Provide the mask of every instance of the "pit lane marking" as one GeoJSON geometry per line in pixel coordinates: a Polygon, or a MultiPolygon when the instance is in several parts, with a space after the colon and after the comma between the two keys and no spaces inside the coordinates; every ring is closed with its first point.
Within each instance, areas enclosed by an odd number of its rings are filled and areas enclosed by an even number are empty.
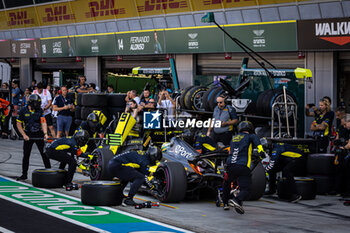
{"type": "Polygon", "coordinates": [[[0,226],[0,232],[5,233],[16,233],[14,232],[0,226]]]}

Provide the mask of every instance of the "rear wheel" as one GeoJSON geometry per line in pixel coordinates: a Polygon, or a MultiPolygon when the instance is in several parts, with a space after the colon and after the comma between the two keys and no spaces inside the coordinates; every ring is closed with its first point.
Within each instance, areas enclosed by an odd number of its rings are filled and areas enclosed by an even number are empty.
{"type": "Polygon", "coordinates": [[[108,169],[108,165],[109,161],[113,158],[114,154],[111,150],[105,148],[101,149],[100,148],[93,151],[94,158],[91,161],[89,167],[89,175],[92,181],[93,180],[111,180],[113,177],[109,174],[108,169]]]}
{"type": "Polygon", "coordinates": [[[159,194],[158,199],[163,202],[178,202],[184,199],[186,193],[187,187],[187,179],[185,170],[182,164],[175,162],[167,162],[159,165],[156,172],[154,176],[157,181],[159,185],[158,192],[159,194]]]}
{"type": "Polygon", "coordinates": [[[263,195],[265,191],[266,185],[266,178],[264,169],[261,163],[259,162],[256,166],[252,172],[252,179],[251,192],[249,200],[256,200],[260,199],[263,195]]]}

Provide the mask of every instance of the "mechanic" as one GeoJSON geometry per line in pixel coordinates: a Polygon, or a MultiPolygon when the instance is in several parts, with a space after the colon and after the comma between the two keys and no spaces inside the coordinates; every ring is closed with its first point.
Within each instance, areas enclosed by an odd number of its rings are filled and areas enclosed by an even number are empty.
{"type": "Polygon", "coordinates": [[[88,84],[84,83],[86,82],[86,77],[83,75],[79,75],[81,76],[78,76],[79,81],[77,85],[74,86],[74,89],[76,93],[87,93],[91,91],[91,89],[88,85],[88,84]]]}
{"type": "Polygon", "coordinates": [[[61,90],[61,95],[57,96],[54,101],[53,106],[53,110],[58,112],[57,113],[57,136],[59,139],[62,135],[63,133],[67,138],[69,134],[69,130],[72,122],[72,117],[71,112],[75,110],[74,104],[74,100],[73,100],[67,95],[68,91],[67,87],[62,85],[61,90]]]}
{"type": "Polygon", "coordinates": [[[123,189],[125,188],[128,182],[132,182],[127,198],[123,202],[123,206],[133,206],[136,204],[133,199],[138,190],[144,182],[152,190],[156,190],[155,185],[151,183],[148,179],[149,171],[149,167],[155,165],[157,161],[161,161],[162,155],[161,150],[155,146],[150,146],[147,151],[143,155],[135,151],[124,152],[124,153],[117,155],[111,160],[109,162],[108,166],[108,170],[111,175],[120,179],[123,189]]]}
{"type": "Polygon", "coordinates": [[[236,111],[232,106],[227,104],[226,102],[227,96],[223,95],[220,95],[217,99],[217,106],[214,108],[213,117],[216,121],[221,121],[221,127],[216,127],[212,128],[210,123],[210,126],[207,132],[207,136],[211,136],[210,135],[213,130],[213,133],[212,138],[213,138],[215,142],[221,142],[225,145],[229,145],[232,138],[233,132],[233,126],[238,123],[238,118],[236,112],[236,111]]]}
{"type": "MultiPolygon", "coordinates": [[[[336,177],[335,183],[334,192],[330,192],[330,194],[335,194],[342,193],[343,198],[350,197],[350,157],[349,153],[350,145],[350,114],[345,114],[345,116],[343,119],[344,126],[344,130],[339,134],[339,139],[337,139],[346,143],[340,143],[339,149],[341,149],[336,155],[335,165],[336,165],[336,177]],[[342,144],[346,144],[344,146],[340,145],[342,144]],[[346,150],[348,151],[343,151],[346,150]]],[[[337,142],[334,144],[338,144],[337,142]]]]}
{"type": "MultiPolygon", "coordinates": [[[[276,193],[276,173],[282,171],[282,178],[286,180],[286,187],[288,187],[287,193],[291,195],[289,201],[293,203],[297,202],[302,198],[299,194],[297,190],[294,178],[294,172],[296,167],[299,160],[303,155],[303,152],[294,146],[289,144],[283,143],[274,143],[272,146],[272,150],[270,160],[265,170],[269,175],[269,191],[265,194],[270,195],[276,193]]],[[[267,143],[266,138],[265,140],[261,140],[261,144],[266,147],[267,143]]]]}
{"type": "Polygon", "coordinates": [[[33,93],[39,95],[41,99],[41,107],[43,110],[47,125],[50,131],[52,137],[56,137],[55,129],[54,129],[53,125],[53,121],[51,113],[52,97],[50,93],[47,89],[44,89],[44,87],[42,83],[40,81],[37,86],[37,90],[34,90],[33,93]]]}
{"type": "Polygon", "coordinates": [[[243,201],[248,199],[250,194],[251,178],[251,170],[252,152],[253,146],[258,148],[258,151],[261,158],[265,156],[263,147],[260,143],[259,137],[254,134],[254,128],[252,123],[248,121],[243,121],[239,123],[237,128],[239,133],[231,139],[230,148],[230,153],[227,159],[226,164],[226,171],[224,180],[223,185],[223,198],[224,210],[228,210],[230,206],[234,207],[237,213],[244,214],[243,201]],[[236,197],[233,196],[232,199],[229,199],[231,188],[231,182],[237,181],[240,191],[236,197]]]}
{"type": "Polygon", "coordinates": [[[10,102],[2,98],[0,98],[0,120],[1,134],[3,139],[7,139],[8,138],[8,134],[10,115],[10,110],[9,105],[10,107],[10,102]]]}
{"type": "Polygon", "coordinates": [[[61,162],[60,167],[64,167],[68,163],[68,172],[65,179],[64,186],[67,191],[75,190],[79,189],[77,184],[72,184],[73,177],[77,166],[77,162],[73,155],[83,156],[87,154],[80,154],[80,148],[86,144],[89,139],[89,133],[85,130],[79,130],[72,137],[68,138],[59,138],[54,141],[47,147],[46,151],[46,155],[51,159],[61,162]]]}
{"type": "Polygon", "coordinates": [[[329,143],[330,129],[331,131],[333,118],[331,111],[330,113],[330,107],[328,104],[329,102],[324,99],[321,99],[319,103],[320,110],[320,114],[315,114],[315,119],[312,124],[310,130],[313,131],[313,137],[317,140],[318,144],[318,152],[321,153],[326,153],[329,143]]]}
{"type": "MultiPolygon", "coordinates": [[[[95,110],[93,112],[88,115],[87,120],[82,122],[78,129],[79,130],[86,130],[92,138],[97,138],[99,134],[103,132],[104,126],[107,120],[107,118],[101,111],[95,110]]],[[[95,150],[96,148],[96,142],[93,140],[88,140],[87,145],[86,152],[91,152],[95,150]]]]}
{"type": "Polygon", "coordinates": [[[19,180],[26,180],[29,166],[29,158],[31,153],[32,147],[34,143],[36,144],[44,162],[45,168],[51,168],[50,160],[45,156],[44,151],[44,139],[48,139],[46,120],[44,116],[43,111],[41,108],[41,101],[40,96],[35,94],[31,94],[28,101],[28,105],[20,110],[17,120],[17,127],[24,140],[23,147],[22,175],[16,179],[19,180]]]}
{"type": "Polygon", "coordinates": [[[209,152],[213,151],[217,149],[217,145],[215,141],[211,138],[205,135],[206,134],[199,133],[195,138],[195,142],[193,146],[194,149],[201,154],[205,154],[209,152]]]}

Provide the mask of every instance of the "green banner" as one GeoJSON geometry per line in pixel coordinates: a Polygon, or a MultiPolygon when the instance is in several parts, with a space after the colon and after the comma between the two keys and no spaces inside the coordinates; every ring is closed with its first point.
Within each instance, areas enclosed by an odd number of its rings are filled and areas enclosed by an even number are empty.
{"type": "Polygon", "coordinates": [[[11,45],[10,40],[0,40],[0,51],[1,57],[11,57],[11,45]]]}
{"type": "Polygon", "coordinates": [[[60,38],[56,39],[45,39],[40,41],[41,45],[41,52],[43,57],[64,57],[73,56],[73,51],[71,43],[74,41],[74,38],[60,38]]]}
{"type": "Polygon", "coordinates": [[[223,42],[223,33],[217,28],[200,28],[196,29],[176,30],[165,30],[166,52],[169,53],[191,53],[222,52],[224,51],[223,42]]]}
{"type": "MultiPolygon", "coordinates": [[[[242,26],[230,26],[224,28],[231,36],[238,39],[248,46],[248,47],[257,52],[266,52],[289,51],[297,51],[296,26],[295,22],[290,23],[279,23],[261,24],[242,26]]],[[[229,37],[225,35],[225,52],[242,52],[242,49],[235,44],[229,37]]]]}
{"type": "Polygon", "coordinates": [[[105,35],[83,36],[79,37],[81,36],[75,38],[75,51],[78,57],[79,56],[88,56],[109,55],[115,55],[116,53],[116,41],[115,36],[114,34],[110,34],[109,35],[105,35]]]}
{"type": "Polygon", "coordinates": [[[117,55],[124,55],[147,54],[160,54],[165,53],[164,31],[145,31],[147,32],[125,33],[120,33],[116,34],[117,46],[117,55]]]}

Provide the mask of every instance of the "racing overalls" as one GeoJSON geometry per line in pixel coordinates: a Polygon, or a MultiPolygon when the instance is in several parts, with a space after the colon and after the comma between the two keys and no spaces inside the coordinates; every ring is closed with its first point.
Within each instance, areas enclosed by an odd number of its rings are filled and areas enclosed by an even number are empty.
{"type": "Polygon", "coordinates": [[[152,187],[147,178],[149,172],[148,170],[151,163],[146,153],[142,155],[134,151],[126,152],[121,154],[117,155],[111,160],[109,162],[108,166],[108,170],[111,176],[120,178],[123,189],[124,189],[128,182],[132,182],[129,192],[128,197],[134,197],[138,190],[144,182],[150,187],[152,187]]]}
{"type": "Polygon", "coordinates": [[[282,171],[282,177],[286,179],[286,185],[288,188],[287,192],[293,195],[298,195],[297,189],[295,184],[294,175],[294,171],[296,167],[298,160],[302,157],[303,153],[301,150],[289,144],[283,143],[274,143],[269,164],[266,168],[266,170],[269,174],[269,193],[275,192],[276,188],[276,173],[282,171]]]}
{"type": "Polygon", "coordinates": [[[240,191],[236,197],[240,202],[248,199],[250,194],[251,178],[251,169],[255,167],[252,164],[252,156],[253,148],[256,147],[258,148],[258,153],[263,152],[263,149],[260,143],[260,140],[258,136],[254,134],[250,134],[242,132],[235,136],[233,138],[230,144],[230,154],[226,162],[226,171],[224,180],[223,185],[223,203],[228,205],[228,201],[231,188],[231,184],[233,181],[237,181],[240,191]]]}
{"type": "Polygon", "coordinates": [[[61,138],[54,141],[46,148],[46,155],[51,159],[61,162],[60,167],[62,169],[64,168],[67,163],[68,165],[68,171],[65,182],[65,185],[69,184],[72,182],[73,178],[77,165],[76,158],[75,160],[74,155],[77,155],[79,147],[78,148],[77,143],[74,137],[70,137],[72,138],[61,138]]]}
{"type": "Polygon", "coordinates": [[[313,136],[318,142],[318,152],[321,153],[326,153],[329,143],[329,137],[331,133],[330,131],[331,131],[333,119],[334,118],[331,112],[328,112],[325,114],[316,115],[315,119],[312,124],[320,124],[324,121],[326,126],[325,130],[321,130],[315,131],[313,132],[313,136]]]}
{"type": "Polygon", "coordinates": [[[33,144],[35,143],[42,157],[43,162],[46,168],[51,168],[51,166],[49,158],[45,156],[44,151],[44,145],[45,147],[44,138],[44,134],[41,127],[41,121],[44,117],[43,110],[41,109],[37,111],[29,110],[28,106],[21,109],[19,113],[16,121],[21,123],[24,131],[29,138],[28,142],[24,140],[23,147],[22,175],[27,176],[29,165],[29,159],[31,152],[33,144]],[[36,138],[33,140],[30,138],[36,138]]]}

